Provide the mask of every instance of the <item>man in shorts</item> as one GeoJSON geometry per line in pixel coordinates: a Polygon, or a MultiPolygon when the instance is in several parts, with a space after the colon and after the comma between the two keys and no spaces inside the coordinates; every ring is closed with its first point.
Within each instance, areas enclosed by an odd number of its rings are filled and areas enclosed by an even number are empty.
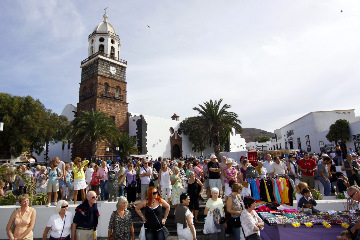
{"type": "Polygon", "coordinates": [[[217,161],[217,158],[213,153],[210,158],[212,160],[208,163],[209,179],[209,185],[210,189],[217,187],[218,189],[222,189],[221,180],[221,170],[220,165],[217,161]]]}
{"type": "Polygon", "coordinates": [[[150,179],[151,173],[152,175],[152,171],[151,169],[148,165],[148,161],[146,158],[143,162],[143,166],[140,169],[139,175],[141,180],[141,200],[145,200],[146,199],[146,195],[149,188],[150,179]]]}

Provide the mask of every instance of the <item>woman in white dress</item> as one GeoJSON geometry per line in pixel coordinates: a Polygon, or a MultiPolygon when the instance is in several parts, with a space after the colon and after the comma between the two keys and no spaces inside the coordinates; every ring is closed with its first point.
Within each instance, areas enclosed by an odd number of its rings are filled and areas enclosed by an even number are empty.
{"type": "Polygon", "coordinates": [[[172,171],[167,166],[167,162],[164,160],[161,165],[161,169],[159,173],[159,188],[161,192],[161,197],[164,199],[169,203],[170,203],[171,193],[171,185],[170,176],[172,175],[172,171]]]}
{"type": "Polygon", "coordinates": [[[175,221],[177,224],[177,233],[179,240],[196,240],[196,232],[193,223],[193,215],[187,206],[189,205],[190,201],[190,196],[186,193],[182,193],[179,198],[180,202],[180,203],[175,214],[175,221]]]}
{"type": "Polygon", "coordinates": [[[179,168],[178,167],[174,167],[174,173],[171,177],[172,191],[171,196],[171,200],[172,206],[173,204],[176,212],[177,205],[181,203],[180,198],[181,193],[183,193],[183,187],[181,179],[179,172],[179,168]]]}

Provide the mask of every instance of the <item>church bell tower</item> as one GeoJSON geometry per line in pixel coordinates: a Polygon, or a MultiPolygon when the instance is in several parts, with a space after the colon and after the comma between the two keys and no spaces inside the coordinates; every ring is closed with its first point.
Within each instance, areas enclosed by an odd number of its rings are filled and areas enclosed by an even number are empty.
{"type": "MultiPolygon", "coordinates": [[[[87,111],[98,110],[105,113],[114,119],[117,127],[123,132],[129,132],[129,127],[127,114],[128,110],[126,84],[126,75],[127,61],[120,60],[120,39],[112,25],[108,21],[108,16],[105,12],[103,16],[104,20],[96,26],[92,33],[88,37],[88,57],[81,62],[81,79],[79,93],[79,101],[77,105],[77,116],[80,116],[80,112],[87,111]]],[[[92,154],[91,143],[74,143],[73,152],[72,157],[90,157],[92,154]]],[[[111,152],[105,152],[106,146],[104,142],[98,146],[98,155],[101,156],[107,155],[111,156],[111,152]]]]}

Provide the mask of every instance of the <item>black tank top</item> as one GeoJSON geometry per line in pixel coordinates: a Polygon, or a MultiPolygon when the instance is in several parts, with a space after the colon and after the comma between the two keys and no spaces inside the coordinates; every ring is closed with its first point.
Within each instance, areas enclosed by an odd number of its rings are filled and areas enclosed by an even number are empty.
{"type": "Polygon", "coordinates": [[[198,195],[199,191],[199,183],[198,185],[197,180],[195,180],[194,183],[190,184],[188,184],[188,194],[194,196],[198,195]]]}
{"type": "Polygon", "coordinates": [[[162,220],[162,208],[159,204],[159,206],[153,209],[147,206],[145,208],[145,216],[146,220],[145,227],[147,229],[154,230],[158,230],[162,228],[161,222],[162,220]]]}

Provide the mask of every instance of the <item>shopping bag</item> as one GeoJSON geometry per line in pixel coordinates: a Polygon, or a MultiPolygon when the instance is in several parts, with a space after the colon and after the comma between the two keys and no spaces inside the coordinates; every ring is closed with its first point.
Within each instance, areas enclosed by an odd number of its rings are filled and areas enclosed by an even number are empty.
{"type": "Polygon", "coordinates": [[[206,234],[210,234],[218,232],[222,231],[220,230],[218,230],[215,225],[214,222],[213,214],[211,213],[209,213],[206,218],[205,221],[203,233],[206,234]]]}
{"type": "Polygon", "coordinates": [[[143,224],[140,230],[139,239],[140,240],[146,240],[145,233],[145,229],[144,224],[143,224]]]}

